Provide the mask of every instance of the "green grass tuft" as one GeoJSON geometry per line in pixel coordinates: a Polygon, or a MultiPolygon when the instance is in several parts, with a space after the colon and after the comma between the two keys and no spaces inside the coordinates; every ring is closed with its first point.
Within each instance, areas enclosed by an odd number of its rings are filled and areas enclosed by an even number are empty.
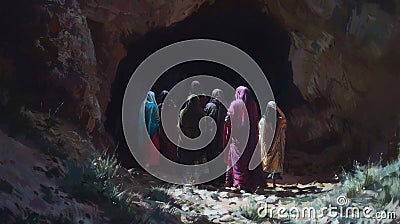
{"type": "MultiPolygon", "coordinates": [[[[375,164],[369,163],[363,167],[356,163],[353,172],[346,172],[342,175],[343,179],[341,187],[325,194],[311,202],[311,206],[317,208],[331,204],[336,205],[336,199],[340,196],[346,196],[349,200],[349,204],[342,208],[357,206],[361,208],[366,206],[374,208],[377,211],[396,212],[396,207],[398,207],[400,199],[400,155],[396,160],[383,167],[381,163],[375,164]]],[[[344,218],[337,220],[340,222],[358,222],[363,221],[368,223],[372,220],[365,218],[357,220],[352,217],[348,218],[344,218]]],[[[386,219],[388,220],[380,220],[383,222],[389,222],[393,220],[386,219]]]]}
{"type": "Polygon", "coordinates": [[[73,162],[68,162],[67,165],[68,170],[66,178],[60,180],[60,185],[63,190],[83,202],[89,202],[97,204],[102,208],[104,212],[103,216],[112,223],[134,223],[139,221],[138,218],[139,216],[134,205],[129,203],[126,192],[119,186],[111,182],[118,177],[118,170],[120,167],[115,156],[110,156],[105,153],[99,153],[95,152],[90,156],[87,167],[79,167],[73,162]]]}

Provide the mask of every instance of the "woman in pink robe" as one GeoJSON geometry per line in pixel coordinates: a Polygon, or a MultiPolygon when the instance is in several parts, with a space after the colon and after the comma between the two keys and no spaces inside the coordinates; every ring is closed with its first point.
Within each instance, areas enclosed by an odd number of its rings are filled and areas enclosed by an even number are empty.
{"type": "Polygon", "coordinates": [[[229,127],[229,123],[234,122],[233,118],[241,120],[243,118],[232,116],[232,114],[239,113],[235,110],[244,110],[238,105],[244,104],[246,113],[248,113],[248,118],[249,122],[247,128],[249,128],[249,136],[246,136],[247,143],[245,146],[243,154],[240,158],[237,158],[238,155],[234,153],[237,149],[241,147],[234,138],[236,136],[232,136],[232,140],[226,160],[228,167],[233,167],[228,170],[226,176],[226,186],[233,186],[237,188],[251,191],[255,190],[259,186],[264,186],[265,182],[263,176],[261,165],[259,165],[255,170],[249,170],[249,164],[258,142],[258,128],[259,114],[257,105],[248,88],[240,85],[236,90],[235,96],[236,100],[231,103],[231,107],[228,111],[227,128],[225,128],[225,142],[226,142],[233,130],[228,130],[236,127],[229,127]],[[233,161],[239,161],[235,164],[233,161]]]}

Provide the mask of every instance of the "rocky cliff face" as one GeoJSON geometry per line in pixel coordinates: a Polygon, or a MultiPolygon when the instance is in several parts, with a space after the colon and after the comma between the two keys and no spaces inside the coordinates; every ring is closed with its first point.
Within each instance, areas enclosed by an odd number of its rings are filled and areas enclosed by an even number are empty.
{"type": "Polygon", "coordinates": [[[394,132],[399,113],[398,96],[400,92],[396,86],[400,83],[395,61],[400,52],[395,42],[399,39],[399,3],[395,1],[382,2],[364,1],[323,1],[306,1],[302,3],[286,1],[281,3],[276,2],[268,5],[267,11],[285,22],[292,40],[291,52],[289,58],[292,64],[293,72],[293,81],[310,105],[306,108],[299,108],[293,111],[292,124],[298,131],[297,135],[300,141],[306,140],[320,142],[330,136],[342,142],[341,147],[351,151],[348,155],[363,154],[357,158],[367,160],[370,155],[374,160],[380,152],[385,153],[386,141],[390,133],[394,132]]]}
{"type": "Polygon", "coordinates": [[[170,3],[166,1],[84,1],[80,2],[74,0],[70,1],[22,1],[11,3],[1,9],[2,26],[5,30],[0,46],[3,62],[1,66],[2,76],[2,102],[4,106],[17,108],[24,104],[37,109],[51,113],[57,111],[58,115],[66,117],[86,128],[87,132],[93,135],[96,144],[113,147],[104,130],[102,122],[105,120],[104,113],[110,98],[110,89],[119,61],[125,54],[124,44],[128,44],[155,27],[167,26],[184,18],[197,9],[203,1],[180,2],[170,3]],[[23,9],[19,5],[24,5],[23,9]]]}
{"type": "MultiPolygon", "coordinates": [[[[377,147],[379,152],[385,150],[385,141],[394,129],[399,109],[397,97],[399,93],[399,81],[397,59],[400,54],[398,40],[400,5],[399,1],[330,1],[256,1],[243,4],[256,4],[259,9],[282,24],[290,36],[292,44],[289,58],[293,72],[293,83],[297,86],[307,103],[290,111],[290,137],[292,144],[310,151],[318,151],[329,146],[339,149],[347,149],[347,155],[362,153],[365,160],[377,147]]],[[[4,32],[0,39],[1,103],[8,108],[17,108],[22,105],[67,118],[85,128],[97,146],[115,147],[102,126],[105,120],[105,111],[110,100],[110,91],[118,64],[126,53],[126,48],[150,31],[182,21],[204,4],[213,4],[213,1],[198,0],[184,1],[146,1],[110,0],[104,1],[48,0],[32,1],[19,0],[1,8],[1,24],[4,32]]]]}

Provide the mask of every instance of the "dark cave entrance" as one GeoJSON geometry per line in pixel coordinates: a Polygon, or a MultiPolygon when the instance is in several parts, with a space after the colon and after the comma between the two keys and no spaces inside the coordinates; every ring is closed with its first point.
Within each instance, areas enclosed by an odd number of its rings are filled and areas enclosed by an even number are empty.
{"type": "MultiPolygon", "coordinates": [[[[277,102],[283,110],[288,111],[304,103],[303,99],[299,91],[292,81],[292,72],[288,57],[291,43],[288,35],[283,26],[261,11],[261,5],[244,1],[218,1],[211,5],[205,4],[195,13],[184,20],[170,27],[158,29],[148,33],[127,47],[127,55],[119,64],[115,80],[112,85],[111,99],[106,112],[107,119],[105,123],[106,129],[113,137],[118,146],[117,155],[122,165],[126,167],[137,166],[127,147],[123,133],[121,121],[121,111],[123,95],[127,84],[133,72],[144,59],[157,50],[175,42],[189,39],[204,38],[223,41],[240,48],[252,57],[258,64],[266,75],[271,85],[277,102]]],[[[244,80],[232,70],[222,65],[201,61],[196,61],[177,65],[165,73],[156,83],[153,87],[153,91],[158,95],[164,89],[168,90],[177,82],[193,75],[211,74],[223,79],[233,86],[246,85],[244,80]]],[[[266,104],[261,101],[261,105],[266,104]]]]}

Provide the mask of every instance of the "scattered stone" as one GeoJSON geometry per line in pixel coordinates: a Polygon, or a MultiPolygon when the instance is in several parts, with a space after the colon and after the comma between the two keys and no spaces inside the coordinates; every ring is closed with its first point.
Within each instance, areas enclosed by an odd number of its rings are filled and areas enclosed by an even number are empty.
{"type": "Polygon", "coordinates": [[[191,187],[186,187],[186,185],[184,189],[186,193],[193,194],[194,192],[193,188],[190,186],[191,187]]]}
{"type": "MultiPolygon", "coordinates": [[[[197,201],[193,204],[197,207],[201,207],[201,203],[203,202],[197,201]]],[[[192,207],[190,207],[190,210],[192,210],[192,207]]]]}
{"type": "Polygon", "coordinates": [[[275,190],[278,191],[285,191],[285,189],[281,187],[276,187],[275,190]]]}
{"type": "Polygon", "coordinates": [[[221,204],[217,204],[217,205],[212,206],[212,208],[217,210],[218,209],[222,208],[223,206],[221,204]]]}
{"type": "Polygon", "coordinates": [[[211,222],[215,222],[213,221],[218,222],[219,215],[214,215],[216,216],[209,216],[208,218],[211,222]]]}
{"type": "Polygon", "coordinates": [[[254,198],[256,201],[261,201],[265,199],[266,197],[263,195],[261,195],[254,198]]]}
{"type": "Polygon", "coordinates": [[[229,198],[229,201],[232,202],[238,202],[239,200],[239,198],[237,197],[236,197],[229,198]]]}
{"type": "Polygon", "coordinates": [[[243,193],[242,196],[244,197],[248,197],[252,195],[253,194],[247,193],[243,193]]]}
{"type": "Polygon", "coordinates": [[[182,210],[186,212],[189,211],[189,206],[188,206],[185,204],[184,203],[181,207],[182,210]]]}
{"type": "Polygon", "coordinates": [[[189,210],[190,208],[190,214],[189,212],[190,216],[194,217],[198,217],[199,216],[198,211],[197,213],[194,209],[193,211],[193,208],[190,207],[189,210]]]}
{"type": "Polygon", "coordinates": [[[219,218],[216,218],[212,220],[212,223],[220,223],[219,218]]]}
{"type": "Polygon", "coordinates": [[[323,188],[317,188],[313,190],[315,191],[313,192],[317,193],[321,193],[323,190],[323,188]]]}
{"type": "Polygon", "coordinates": [[[218,215],[218,211],[209,209],[205,209],[203,213],[204,215],[209,216],[213,216],[218,215]]]}
{"type": "Polygon", "coordinates": [[[218,220],[221,222],[230,222],[234,221],[234,218],[230,215],[225,215],[218,220]]]}
{"type": "Polygon", "coordinates": [[[219,194],[221,198],[228,198],[228,192],[220,192],[219,194]]]}
{"type": "Polygon", "coordinates": [[[273,204],[277,202],[279,198],[274,195],[270,196],[265,200],[266,203],[273,204]]]}
{"type": "Polygon", "coordinates": [[[208,192],[204,190],[198,190],[197,192],[201,198],[207,198],[208,192]]]}
{"type": "Polygon", "coordinates": [[[230,213],[228,210],[224,209],[219,209],[221,210],[217,210],[217,213],[220,215],[226,215],[230,213]]]}
{"type": "Polygon", "coordinates": [[[236,190],[236,188],[234,187],[225,187],[225,190],[232,191],[236,190]]]}
{"type": "Polygon", "coordinates": [[[228,192],[228,197],[242,197],[242,194],[234,193],[236,192],[228,192]]]}
{"type": "Polygon", "coordinates": [[[233,212],[231,215],[234,217],[238,217],[237,218],[243,217],[242,216],[240,212],[236,211],[237,212],[233,212]]]}
{"type": "Polygon", "coordinates": [[[220,200],[218,194],[216,193],[212,193],[211,196],[211,198],[217,201],[219,201],[220,200]]]}
{"type": "Polygon", "coordinates": [[[365,190],[361,193],[363,193],[363,195],[371,196],[375,198],[378,196],[378,192],[377,192],[370,190],[365,190]]]}

